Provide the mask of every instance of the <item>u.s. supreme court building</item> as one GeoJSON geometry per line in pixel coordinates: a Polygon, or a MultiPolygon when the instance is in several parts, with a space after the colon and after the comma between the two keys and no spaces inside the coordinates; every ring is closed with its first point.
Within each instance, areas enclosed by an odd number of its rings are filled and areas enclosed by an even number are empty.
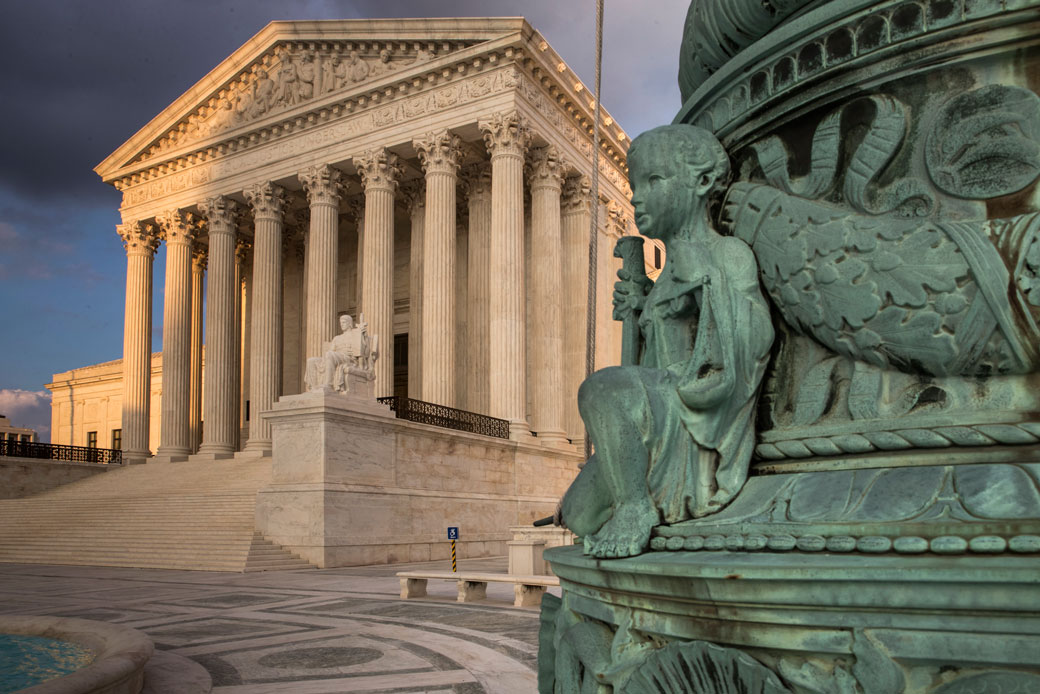
{"type": "MultiPolygon", "coordinates": [[[[281,396],[303,392],[305,366],[338,331],[338,315],[362,316],[379,343],[374,395],[413,399],[508,421],[508,445],[541,461],[522,474],[546,482],[525,497],[541,513],[575,473],[585,436],[574,398],[586,368],[590,226],[595,204],[599,223],[594,326],[596,367],[618,362],[620,325],[611,321],[610,293],[619,261],[611,256],[616,237],[634,233],[626,174],[627,134],[603,111],[599,152],[593,157],[593,102],[589,91],[541,36],[522,18],[274,21],[187,91],[99,165],[96,173],[123,193],[120,227],[127,265],[123,359],[54,375],[52,441],[76,445],[117,443],[127,461],[214,461],[272,454],[271,422],[264,416],[281,396]],[[154,256],[165,245],[162,353],[151,353],[154,256]],[[591,199],[592,160],[598,164],[599,197],[591,199]]],[[[661,266],[660,250],[647,243],[647,271],[661,266]]]]}

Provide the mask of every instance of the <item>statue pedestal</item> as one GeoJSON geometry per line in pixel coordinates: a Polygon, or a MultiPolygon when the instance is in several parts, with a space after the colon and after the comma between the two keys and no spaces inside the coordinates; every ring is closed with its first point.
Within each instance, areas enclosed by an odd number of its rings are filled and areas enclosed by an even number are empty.
{"type": "MultiPolygon", "coordinates": [[[[606,646],[599,658],[615,691],[644,691],[640,684],[652,675],[672,671],[683,658],[694,673],[701,667],[729,668],[744,685],[761,682],[762,689],[711,689],[725,691],[891,694],[896,692],[950,694],[990,691],[1040,691],[1040,596],[1037,557],[1006,554],[997,556],[875,555],[816,552],[654,552],[627,559],[599,561],[583,555],[580,545],[545,551],[565,592],[555,636],[557,685],[569,673],[568,658],[578,659],[566,644],[579,638],[590,648],[606,646]]],[[[586,650],[581,653],[586,663],[598,660],[586,650]]]]}
{"type": "MultiPolygon", "coordinates": [[[[342,394],[325,389],[281,398],[265,415],[272,424],[272,484],[257,495],[257,528],[267,539],[290,548],[308,561],[322,567],[337,564],[328,556],[329,548],[344,544],[342,528],[332,519],[343,515],[343,510],[335,505],[342,496],[336,489],[344,484],[393,486],[394,414],[375,400],[354,393],[342,394]]],[[[357,537],[386,534],[377,517],[369,516],[366,522],[355,519],[357,537]]],[[[371,380],[365,382],[371,392],[371,380]]]]}

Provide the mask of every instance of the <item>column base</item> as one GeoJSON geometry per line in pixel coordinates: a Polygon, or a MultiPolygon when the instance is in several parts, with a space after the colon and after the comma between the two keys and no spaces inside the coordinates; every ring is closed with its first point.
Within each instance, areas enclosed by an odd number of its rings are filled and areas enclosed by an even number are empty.
{"type": "Polygon", "coordinates": [[[133,451],[127,450],[122,452],[121,458],[124,465],[144,464],[150,461],[152,457],[152,454],[150,450],[138,451],[133,451]]]}
{"type": "Polygon", "coordinates": [[[160,448],[153,458],[153,462],[182,462],[187,461],[190,455],[190,451],[186,449],[174,448],[160,448]]]}
{"type": "Polygon", "coordinates": [[[527,420],[509,420],[509,440],[530,442],[534,438],[527,420]]]}
{"type": "Polygon", "coordinates": [[[543,430],[535,433],[539,443],[547,447],[560,449],[571,450],[572,447],[570,442],[563,430],[543,430]]]}
{"type": "Polygon", "coordinates": [[[234,459],[253,459],[273,456],[271,442],[267,442],[248,442],[243,450],[234,453],[234,459]]]}
{"type": "Polygon", "coordinates": [[[190,461],[212,461],[229,459],[233,458],[235,454],[234,450],[229,447],[223,447],[211,446],[207,448],[205,443],[196,454],[190,456],[190,461]]]}

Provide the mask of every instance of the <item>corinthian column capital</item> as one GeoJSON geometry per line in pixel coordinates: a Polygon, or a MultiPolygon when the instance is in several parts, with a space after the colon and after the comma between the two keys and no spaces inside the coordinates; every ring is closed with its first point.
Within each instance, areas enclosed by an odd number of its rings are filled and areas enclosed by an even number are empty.
{"type": "Polygon", "coordinates": [[[244,264],[251,258],[253,246],[251,239],[240,237],[236,238],[235,251],[235,257],[237,263],[244,264]]]}
{"type": "Polygon", "coordinates": [[[410,215],[420,213],[425,209],[426,197],[425,181],[421,179],[406,182],[401,185],[401,192],[403,201],[410,215]]]}
{"type": "Polygon", "coordinates": [[[254,219],[271,219],[280,222],[286,206],[286,196],[283,188],[271,182],[267,181],[250,186],[243,192],[253,212],[254,219]]]}
{"type": "Polygon", "coordinates": [[[196,216],[179,209],[170,209],[156,216],[156,220],[161,230],[162,236],[168,245],[185,244],[189,246],[196,236],[198,221],[196,216]]]}
{"type": "Polygon", "coordinates": [[[462,142],[460,137],[445,129],[441,131],[428,133],[425,137],[413,140],[413,146],[417,152],[421,163],[426,173],[445,173],[454,174],[458,169],[462,153],[462,142]]]}
{"type": "Polygon", "coordinates": [[[493,114],[490,118],[478,121],[478,126],[482,132],[487,149],[493,157],[500,154],[510,154],[523,157],[530,143],[530,133],[527,125],[523,118],[515,111],[493,114]]]}
{"type": "Polygon", "coordinates": [[[241,206],[233,200],[223,196],[218,196],[208,199],[198,204],[199,211],[207,220],[210,234],[219,233],[234,233],[238,215],[241,211],[241,206]]]}
{"type": "Polygon", "coordinates": [[[341,171],[328,165],[319,165],[311,167],[300,173],[298,177],[305,191],[310,205],[321,204],[338,206],[343,190],[343,175],[341,171]]]}
{"type": "Polygon", "coordinates": [[[208,250],[202,247],[198,247],[194,249],[192,256],[192,266],[194,270],[205,270],[208,263],[208,250]]]}
{"type": "Polygon", "coordinates": [[[564,214],[591,210],[591,183],[588,177],[583,174],[566,178],[562,186],[561,207],[564,214]]]}
{"type": "Polygon", "coordinates": [[[529,182],[532,187],[547,187],[561,190],[567,166],[555,146],[550,145],[532,150],[528,159],[528,166],[529,182]]]}
{"type": "Polygon", "coordinates": [[[159,244],[159,240],[154,225],[146,224],[135,220],[117,226],[117,232],[121,238],[128,255],[142,255],[153,256],[159,244]]]}
{"type": "Polygon", "coordinates": [[[478,200],[490,202],[491,188],[491,171],[490,162],[482,161],[463,169],[462,180],[463,187],[470,201],[478,200]]]}
{"type": "Polygon", "coordinates": [[[372,189],[379,189],[388,190],[392,192],[396,190],[401,172],[397,155],[385,149],[376,149],[354,159],[355,166],[361,178],[363,188],[367,192],[372,189]]]}

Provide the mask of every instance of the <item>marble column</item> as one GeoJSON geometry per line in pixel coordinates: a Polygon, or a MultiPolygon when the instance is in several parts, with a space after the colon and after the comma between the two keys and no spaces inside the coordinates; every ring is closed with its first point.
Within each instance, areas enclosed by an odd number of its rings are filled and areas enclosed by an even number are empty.
{"type": "Polygon", "coordinates": [[[364,227],[365,205],[356,198],[350,205],[348,213],[354,222],[355,229],[356,251],[354,299],[354,318],[358,320],[362,305],[363,276],[364,238],[364,227]]]}
{"type": "Polygon", "coordinates": [[[199,453],[225,458],[234,452],[237,440],[238,384],[237,375],[239,364],[237,329],[239,312],[236,308],[236,301],[239,297],[238,270],[236,260],[236,238],[235,219],[238,205],[225,197],[215,197],[200,204],[199,209],[208,221],[209,259],[207,281],[206,322],[206,350],[203,417],[204,429],[199,453]]]}
{"type": "Polygon", "coordinates": [[[189,433],[192,453],[197,452],[201,443],[203,423],[202,403],[203,397],[203,323],[204,283],[207,265],[207,253],[205,249],[196,246],[192,256],[191,321],[190,382],[189,415],[189,433]]]}
{"type": "Polygon", "coordinates": [[[305,306],[306,337],[303,361],[323,354],[323,345],[332,340],[336,333],[337,316],[336,312],[338,245],[338,214],[342,188],[342,172],[330,166],[322,165],[309,168],[298,176],[306,193],[310,207],[310,224],[306,249],[305,306]]]}
{"type": "Polygon", "coordinates": [[[282,317],[282,340],[280,351],[282,366],[282,377],[279,390],[280,395],[293,395],[303,391],[301,375],[304,371],[300,367],[305,341],[304,309],[305,305],[304,270],[304,249],[309,221],[305,211],[302,216],[294,215],[283,224],[282,264],[282,296],[280,313],[282,317]]]}
{"type": "Polygon", "coordinates": [[[369,335],[377,338],[378,357],[375,366],[375,396],[380,397],[393,395],[393,298],[394,240],[394,199],[400,173],[397,155],[380,148],[354,160],[365,192],[364,229],[360,235],[363,239],[359,270],[362,277],[360,311],[368,325],[369,335]]]}
{"type": "Polygon", "coordinates": [[[468,258],[469,232],[468,207],[460,202],[457,207],[456,218],[455,263],[455,285],[452,296],[455,307],[455,359],[454,363],[455,377],[455,407],[467,411],[473,411],[470,401],[468,385],[472,365],[469,358],[469,346],[467,342],[469,313],[468,296],[468,258]]]}
{"type": "Polygon", "coordinates": [[[249,388],[250,415],[249,438],[243,450],[264,455],[271,455],[271,428],[261,414],[271,409],[278,396],[281,382],[281,358],[282,239],[285,196],[282,188],[270,182],[253,185],[244,193],[252,209],[254,218],[254,240],[251,309],[250,365],[249,388]]]}
{"type": "Polygon", "coordinates": [[[120,225],[116,227],[126,249],[127,263],[124,326],[122,422],[122,446],[124,462],[142,462],[151,455],[149,440],[151,365],[151,333],[152,273],[154,254],[159,241],[152,226],[135,221],[120,225]]]}
{"type": "Polygon", "coordinates": [[[407,203],[410,222],[409,299],[408,368],[408,397],[414,399],[422,399],[421,361],[422,347],[422,320],[423,236],[425,217],[425,185],[420,181],[412,181],[405,190],[405,199],[407,203]]]}
{"type": "Polygon", "coordinates": [[[511,439],[529,437],[530,431],[525,418],[525,326],[523,178],[524,158],[529,142],[528,129],[517,112],[498,113],[479,122],[490,157],[492,173],[492,231],[489,248],[489,274],[493,278],[489,295],[490,395],[490,414],[510,421],[511,439]]]}
{"type": "Polygon", "coordinates": [[[586,376],[587,319],[588,313],[589,242],[591,219],[591,186],[587,176],[575,176],[566,179],[562,189],[561,212],[562,257],[564,263],[562,273],[563,378],[564,428],[571,443],[584,447],[585,431],[577,406],[577,391],[586,376]]]}
{"type": "Polygon", "coordinates": [[[532,257],[537,259],[531,266],[532,287],[530,292],[534,319],[529,325],[529,346],[532,352],[532,372],[530,378],[532,397],[531,427],[543,444],[559,446],[569,445],[563,424],[562,333],[561,311],[562,293],[562,249],[560,200],[565,167],[556,148],[549,146],[532,151],[529,164],[529,181],[531,193],[532,237],[532,257]]]}
{"type": "Polygon", "coordinates": [[[236,242],[235,255],[236,285],[235,319],[236,337],[236,354],[238,358],[238,367],[235,371],[236,414],[235,418],[236,434],[235,450],[241,450],[244,444],[243,431],[248,425],[246,414],[246,403],[248,398],[249,350],[249,312],[251,288],[252,243],[240,236],[236,242]]]}
{"type": "Polygon", "coordinates": [[[437,269],[424,275],[422,286],[422,391],[424,400],[449,407],[456,406],[455,346],[456,322],[455,289],[457,172],[461,155],[461,138],[444,129],[413,142],[425,172],[426,190],[426,205],[423,238],[423,267],[437,269]]]}
{"type": "Polygon", "coordinates": [[[160,443],[156,457],[168,461],[186,459],[192,449],[189,426],[190,408],[191,336],[191,264],[192,246],[195,234],[194,217],[180,210],[170,210],[156,217],[167,245],[164,301],[162,392],[161,398],[160,443]]]}
{"type": "Polygon", "coordinates": [[[490,368],[489,335],[489,292],[490,288],[489,257],[492,209],[491,202],[491,170],[489,162],[482,162],[466,171],[469,222],[468,231],[467,276],[467,332],[466,336],[468,368],[466,372],[466,390],[468,394],[468,407],[474,412],[485,414],[489,413],[489,372],[490,368]]]}

